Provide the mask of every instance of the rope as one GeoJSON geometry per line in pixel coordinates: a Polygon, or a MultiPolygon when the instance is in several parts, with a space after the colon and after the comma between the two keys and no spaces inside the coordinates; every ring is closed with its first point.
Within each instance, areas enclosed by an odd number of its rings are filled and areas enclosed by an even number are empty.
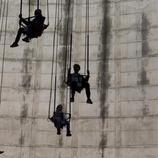
{"type": "MultiPolygon", "coordinates": [[[[67,26],[66,30],[67,28],[66,33],[66,53],[65,58],[65,62],[64,66],[65,64],[64,68],[65,66],[64,75],[65,77],[64,78],[65,82],[64,80],[65,84],[67,80],[67,66],[68,52],[68,45],[69,35],[68,37],[69,33],[69,28],[70,14],[70,8],[71,2],[70,4],[71,0],[69,0],[67,10],[68,10],[67,15],[67,26]]],[[[71,68],[70,66],[69,68],[71,68]]]]}
{"type": "Polygon", "coordinates": [[[29,4],[28,13],[28,21],[30,21],[30,18],[31,14],[30,16],[31,12],[31,0],[29,0],[29,4]]]}
{"type": "MultiPolygon", "coordinates": [[[[59,30],[57,27],[57,38],[56,42],[57,40],[56,49],[56,54],[55,67],[55,76],[54,89],[54,111],[55,113],[56,105],[56,98],[57,84],[57,71],[58,65],[57,67],[58,55],[57,54],[58,50],[59,38],[58,34],[59,36],[59,30]]],[[[60,16],[59,12],[60,10],[59,11],[60,7],[59,9],[60,5],[60,3],[58,0],[58,7],[57,20],[58,25],[59,23],[59,17],[60,19],[59,15],[60,16]]]]}
{"type": "MultiPolygon", "coordinates": [[[[20,0],[20,14],[18,15],[22,16],[22,0],[20,0]]],[[[22,24],[21,20],[19,20],[19,28],[21,28],[21,24],[22,24]]]]}
{"type": "MultiPolygon", "coordinates": [[[[69,55],[70,53],[69,57],[70,55],[70,60],[69,63],[70,61],[69,66],[71,69],[72,57],[72,33],[71,31],[70,42],[70,50],[69,55]]],[[[70,100],[71,94],[70,93],[71,93],[69,88],[69,111],[70,117],[71,119],[71,104],[70,100]]]]}
{"type": "Polygon", "coordinates": [[[39,9],[40,5],[40,4],[39,0],[37,0],[37,9],[39,9]]]}
{"type": "Polygon", "coordinates": [[[87,70],[89,70],[89,0],[87,0],[87,70]]]}
{"type": "Polygon", "coordinates": [[[84,74],[86,74],[86,65],[87,61],[86,63],[87,59],[87,0],[86,1],[86,12],[85,25],[85,55],[84,60],[85,58],[84,65],[84,74]]]}
{"type": "Polygon", "coordinates": [[[20,0],[20,13],[22,16],[22,0],[20,0]]]}
{"type": "Polygon", "coordinates": [[[89,33],[87,36],[87,70],[89,70],[89,33]]]}
{"type": "Polygon", "coordinates": [[[6,1],[4,1],[3,10],[2,18],[0,32],[0,42],[1,40],[3,28],[3,24],[5,13],[6,1]]]}
{"type": "Polygon", "coordinates": [[[86,73],[86,69],[89,70],[89,0],[86,0],[86,15],[85,30],[85,57],[84,70],[85,75],[86,73]]]}
{"type": "Polygon", "coordinates": [[[56,0],[55,16],[55,20],[54,25],[55,25],[54,29],[53,42],[53,52],[52,59],[51,74],[51,78],[50,93],[49,103],[48,114],[48,118],[50,118],[50,111],[52,100],[52,93],[53,79],[54,65],[55,51],[55,44],[56,34],[56,30],[57,16],[57,1],[59,0],[56,0]]]}
{"type": "MultiPolygon", "coordinates": [[[[70,28],[72,29],[69,32],[69,25],[68,26],[67,29],[67,41],[70,40],[69,48],[68,45],[68,41],[67,44],[67,52],[70,52],[68,53],[67,54],[67,60],[69,57],[69,65],[68,65],[71,70],[72,64],[72,31],[73,27],[70,28]],[[70,38],[69,35],[68,37],[69,33],[70,32],[70,38]]],[[[65,91],[69,94],[66,94],[66,102],[68,99],[69,103],[68,101],[69,107],[69,112],[70,118],[68,119],[71,119],[72,103],[70,101],[71,95],[71,91],[70,87],[67,87],[67,91],[65,91]],[[68,97],[69,95],[69,99],[68,97]]],[[[73,12],[74,0],[72,3],[72,0],[70,4],[69,2],[69,11],[68,18],[69,18],[70,18],[70,8],[72,12],[71,11],[71,15],[72,21],[71,19],[71,24],[73,24],[73,12]]],[[[68,19],[68,23],[69,24],[69,20],[70,19],[68,19]]],[[[67,107],[66,108],[67,110],[67,107]]]]}
{"type": "Polygon", "coordinates": [[[5,28],[4,40],[3,53],[2,63],[1,76],[1,80],[0,93],[0,104],[1,106],[2,96],[2,89],[3,81],[4,67],[5,51],[6,49],[6,38],[7,28],[8,16],[8,12],[9,0],[7,0],[6,3],[7,4],[6,9],[6,15],[5,28]]]}
{"type": "Polygon", "coordinates": [[[72,33],[71,31],[70,42],[70,48],[69,57],[70,57],[69,64],[70,69],[72,65],[71,66],[72,60],[72,33]]]}
{"type": "Polygon", "coordinates": [[[61,9],[61,18],[62,16],[62,8],[63,10],[62,6],[63,6],[62,0],[61,1],[61,5],[60,3],[61,9]]]}
{"type": "Polygon", "coordinates": [[[47,25],[49,25],[49,1],[47,0],[47,25]]]}
{"type": "MultiPolygon", "coordinates": [[[[71,68],[71,61],[69,61],[69,66],[68,63],[68,59],[70,59],[70,52],[69,54],[70,50],[70,47],[68,46],[70,37],[69,36],[69,32],[70,16],[71,0],[69,0],[67,6],[67,10],[66,8],[67,12],[67,23],[66,27],[67,25],[66,30],[66,48],[65,57],[65,61],[64,66],[65,64],[64,68],[65,66],[64,75],[64,82],[67,83],[67,69],[70,68],[71,68]]],[[[71,112],[71,108],[70,95],[70,89],[67,85],[66,92],[66,96],[65,94],[66,98],[66,103],[65,108],[67,112],[69,110],[69,114],[71,112]],[[68,108],[69,105],[69,109],[68,108]]]]}

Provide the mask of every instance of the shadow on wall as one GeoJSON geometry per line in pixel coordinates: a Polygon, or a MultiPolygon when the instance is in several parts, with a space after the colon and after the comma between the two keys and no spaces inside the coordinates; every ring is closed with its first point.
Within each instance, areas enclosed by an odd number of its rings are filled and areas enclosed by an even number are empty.
{"type": "Polygon", "coordinates": [[[33,49],[28,48],[24,50],[23,60],[22,69],[22,73],[24,73],[24,75],[22,77],[22,86],[26,92],[27,93],[29,93],[30,87],[31,89],[31,85],[32,73],[31,72],[33,68],[32,61],[34,50],[35,49],[33,49]]]}
{"type": "Polygon", "coordinates": [[[147,18],[147,17],[143,12],[142,17],[142,25],[141,23],[142,27],[141,25],[142,30],[141,28],[142,40],[142,55],[143,57],[148,55],[151,50],[149,46],[148,39],[148,37],[150,29],[150,23],[147,18]]]}

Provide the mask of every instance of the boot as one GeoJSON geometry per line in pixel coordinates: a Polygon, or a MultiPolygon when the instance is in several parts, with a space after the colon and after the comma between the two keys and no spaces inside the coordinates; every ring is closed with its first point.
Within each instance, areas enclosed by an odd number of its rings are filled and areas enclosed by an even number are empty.
{"type": "Polygon", "coordinates": [[[61,134],[61,130],[59,129],[57,129],[57,135],[60,135],[61,134]]]}
{"type": "Polygon", "coordinates": [[[29,41],[30,43],[30,39],[27,37],[26,37],[22,39],[23,41],[28,43],[29,41]]]}
{"type": "Polygon", "coordinates": [[[13,48],[14,47],[20,46],[18,44],[18,43],[15,42],[11,45],[9,46],[13,48]]]}
{"type": "Polygon", "coordinates": [[[72,136],[71,132],[67,132],[66,136],[72,136]]]}
{"type": "Polygon", "coordinates": [[[90,98],[88,99],[87,100],[88,105],[89,104],[93,104],[92,100],[90,98]]]}

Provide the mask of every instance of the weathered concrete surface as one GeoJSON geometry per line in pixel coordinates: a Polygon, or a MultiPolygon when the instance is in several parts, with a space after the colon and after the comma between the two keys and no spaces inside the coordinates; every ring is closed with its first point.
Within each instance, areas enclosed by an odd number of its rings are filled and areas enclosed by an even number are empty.
{"type": "MultiPolygon", "coordinates": [[[[71,126],[73,135],[70,139],[65,136],[65,128],[61,137],[56,135],[56,131],[52,124],[47,119],[50,87],[51,60],[53,49],[53,36],[55,13],[55,6],[56,0],[49,0],[50,4],[50,26],[44,33],[42,37],[33,40],[28,44],[20,42],[18,48],[11,49],[9,46],[14,39],[18,28],[19,1],[11,0],[2,0],[0,3],[0,65],[1,79],[3,76],[0,110],[0,150],[6,151],[0,157],[11,158],[83,158],[91,157],[92,158],[157,158],[158,156],[158,87],[158,40],[158,0],[90,0],[90,66],[91,76],[90,80],[93,105],[86,104],[85,92],[76,95],[75,102],[72,108],[72,122],[71,126]],[[4,67],[2,76],[2,66],[4,67]]],[[[73,29],[73,63],[80,63],[83,71],[84,66],[85,34],[85,4],[86,0],[74,0],[74,7],[73,16],[71,18],[73,29]]],[[[59,32],[58,71],[58,76],[57,103],[64,103],[66,99],[66,90],[63,84],[64,75],[64,64],[66,40],[67,10],[68,0],[62,0],[62,12],[60,12],[61,22],[59,32]]],[[[28,16],[28,1],[24,0],[23,15],[28,16]]],[[[41,0],[41,8],[46,16],[46,1],[41,0]]],[[[31,0],[31,15],[35,7],[35,0],[31,0]]]]}

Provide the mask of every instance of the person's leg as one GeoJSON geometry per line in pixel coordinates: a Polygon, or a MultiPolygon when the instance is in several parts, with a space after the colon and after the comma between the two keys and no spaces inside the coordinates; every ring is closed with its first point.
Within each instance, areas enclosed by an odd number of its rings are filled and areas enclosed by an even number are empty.
{"type": "Polygon", "coordinates": [[[66,124],[67,133],[66,136],[71,136],[70,127],[70,122],[68,121],[67,120],[65,124],[66,124]]]}
{"type": "Polygon", "coordinates": [[[61,130],[58,126],[57,131],[57,135],[60,135],[61,134],[61,130]]]}
{"type": "Polygon", "coordinates": [[[28,43],[29,41],[30,43],[30,38],[31,40],[33,32],[32,29],[32,24],[31,23],[27,26],[26,30],[26,34],[27,36],[21,40],[23,40],[23,41],[28,43]]]}
{"type": "Polygon", "coordinates": [[[70,102],[74,102],[75,91],[76,87],[76,83],[74,82],[72,82],[70,86],[70,94],[71,92],[70,102]]]}
{"type": "Polygon", "coordinates": [[[13,43],[10,47],[17,47],[18,45],[19,39],[20,41],[21,36],[24,31],[24,28],[19,28],[17,35],[14,42],[13,43]]]}
{"type": "Polygon", "coordinates": [[[54,125],[57,130],[57,135],[60,135],[61,133],[61,126],[60,119],[56,117],[55,117],[53,121],[54,125]]]}
{"type": "Polygon", "coordinates": [[[74,89],[70,89],[71,96],[70,97],[70,102],[74,102],[75,90],[74,89]]]}
{"type": "Polygon", "coordinates": [[[83,88],[85,88],[87,99],[87,103],[92,104],[93,103],[90,98],[91,93],[90,92],[90,86],[88,82],[86,82],[83,84],[83,88]]]}

